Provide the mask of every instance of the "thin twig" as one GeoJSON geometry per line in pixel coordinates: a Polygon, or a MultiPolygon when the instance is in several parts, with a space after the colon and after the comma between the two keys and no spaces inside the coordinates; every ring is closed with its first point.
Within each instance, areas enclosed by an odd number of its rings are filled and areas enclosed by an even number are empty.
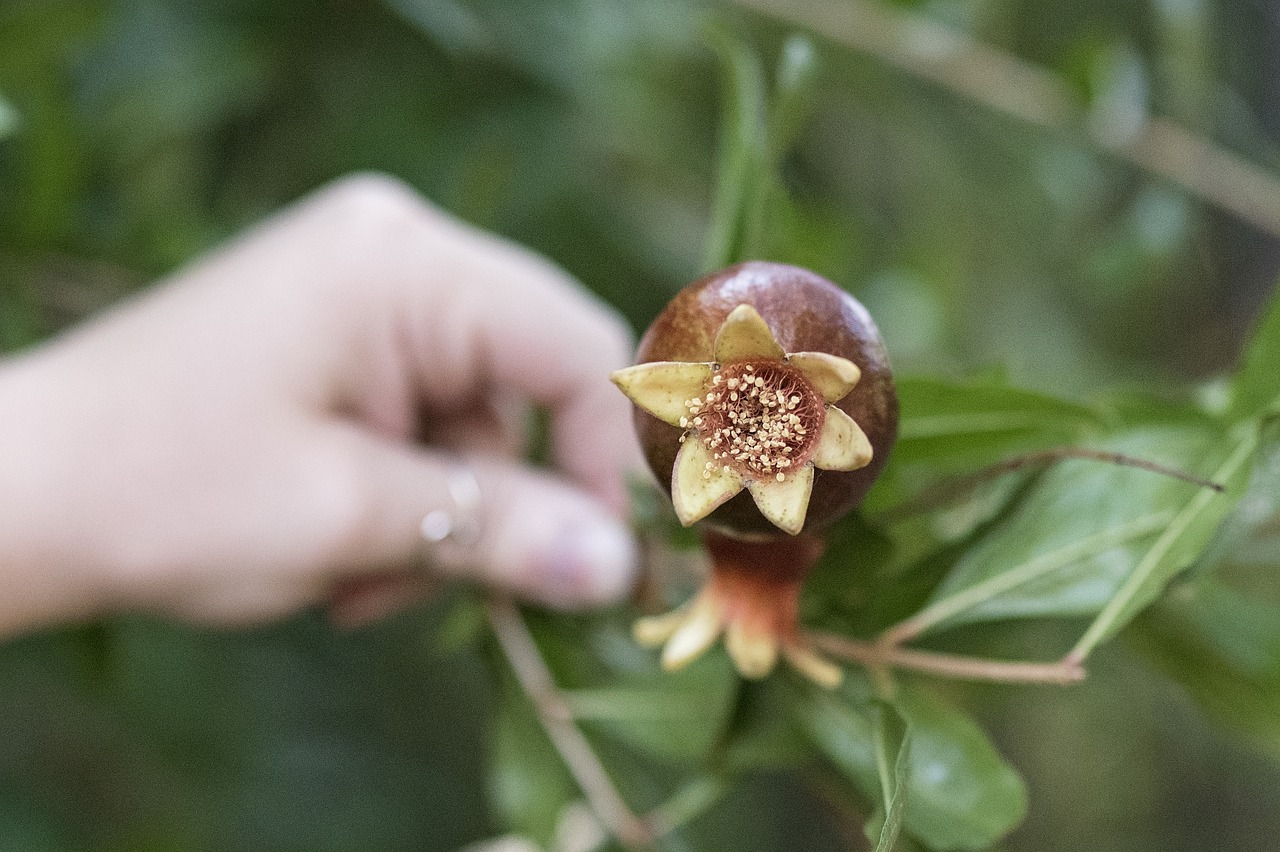
{"type": "Polygon", "coordinates": [[[1039,683],[1068,685],[1080,682],[1086,677],[1082,665],[1065,660],[1055,663],[1034,663],[993,660],[914,650],[879,642],[864,642],[828,633],[813,632],[806,635],[816,647],[837,658],[854,662],[869,668],[886,667],[919,671],[958,679],[1007,683],[1039,683]]]}
{"type": "Polygon", "coordinates": [[[873,0],[735,0],[739,5],[811,28],[858,51],[869,53],[904,71],[1034,125],[1076,134],[1111,154],[1180,185],[1188,191],[1268,233],[1280,236],[1280,179],[1187,128],[1166,119],[1138,114],[1123,116],[1123,122],[1099,120],[1084,108],[1068,83],[1057,74],[899,6],[873,0]]]}
{"type": "Polygon", "coordinates": [[[533,706],[541,724],[599,820],[625,847],[632,849],[651,849],[655,841],[654,834],[646,824],[633,813],[617,790],[602,763],[585,737],[573,721],[570,707],[557,687],[521,615],[509,599],[495,596],[487,601],[486,608],[491,627],[521,687],[533,706]]]}
{"type": "Polygon", "coordinates": [[[886,524],[892,524],[940,508],[969,493],[982,484],[1017,470],[1052,464],[1069,459],[1090,460],[1140,469],[1181,480],[1220,493],[1226,489],[1222,484],[1158,463],[1118,453],[1079,447],[1060,447],[1009,458],[964,475],[927,488],[921,493],[878,514],[876,520],[886,524]]]}

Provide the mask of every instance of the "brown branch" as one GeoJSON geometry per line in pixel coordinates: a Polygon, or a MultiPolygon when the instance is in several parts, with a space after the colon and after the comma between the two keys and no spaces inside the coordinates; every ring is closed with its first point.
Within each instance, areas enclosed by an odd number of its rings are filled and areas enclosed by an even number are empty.
{"type": "Polygon", "coordinates": [[[1226,489],[1223,485],[1165,465],[1119,453],[1078,447],[1060,447],[1009,458],[964,475],[927,488],[921,493],[878,514],[876,520],[886,524],[892,524],[943,507],[958,498],[972,492],[976,487],[1006,474],[1022,469],[1052,464],[1069,459],[1089,460],[1135,468],[1174,478],[1221,493],[1226,489]]]}
{"type": "Polygon", "coordinates": [[[533,706],[542,726],[583,793],[590,807],[602,824],[628,849],[652,849],[656,838],[648,825],[634,814],[615,787],[600,759],[573,720],[570,707],[560,692],[521,615],[509,598],[494,596],[487,601],[486,608],[491,627],[521,687],[533,706]]]}
{"type": "Polygon", "coordinates": [[[1280,236],[1280,182],[1274,174],[1216,145],[1213,141],[1169,120],[1136,113],[1118,129],[1113,122],[1090,120],[1091,116],[1061,76],[916,13],[876,0],[736,0],[736,4],[813,29],[855,50],[873,55],[898,69],[1034,125],[1075,134],[1119,158],[1180,185],[1188,191],[1268,233],[1280,236]]]}
{"type": "Polygon", "coordinates": [[[1084,681],[1085,671],[1081,665],[1066,660],[1055,663],[1034,663],[994,660],[914,650],[880,642],[864,642],[828,633],[810,632],[806,636],[815,646],[832,656],[859,664],[872,670],[887,668],[908,669],[957,679],[1006,683],[1040,683],[1068,685],[1084,681]]]}

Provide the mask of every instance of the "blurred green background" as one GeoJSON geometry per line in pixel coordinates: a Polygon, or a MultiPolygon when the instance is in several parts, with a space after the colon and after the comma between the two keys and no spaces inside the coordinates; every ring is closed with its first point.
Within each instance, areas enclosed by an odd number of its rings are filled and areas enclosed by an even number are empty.
{"type": "MultiPolygon", "coordinates": [[[[721,80],[702,32],[712,16],[773,58],[795,26],[741,7],[681,0],[206,0],[202,2],[0,0],[0,345],[16,351],[97,310],[328,180],[360,168],[392,172],[462,218],[530,245],[563,265],[642,328],[678,288],[698,274],[712,206],[721,80]]],[[[1018,384],[1071,396],[1129,387],[1170,395],[1228,369],[1280,265],[1274,218],[1236,215],[1180,175],[1209,179],[1226,197],[1236,190],[1207,164],[1131,153],[1124,133],[1153,114],[1175,121],[1191,136],[1261,168],[1252,189],[1266,197],[1279,170],[1280,7],[1264,2],[1189,0],[908,0],[855,29],[836,14],[809,18],[820,67],[810,120],[782,165],[788,195],[769,210],[770,255],[813,268],[857,293],[878,317],[899,374],[1000,372],[1018,384]],[[975,73],[990,56],[1019,60],[1068,96],[1074,110],[1064,121],[1039,126],[998,107],[1011,80],[975,73]],[[973,37],[981,50],[948,74],[976,90],[923,79],[919,60],[955,47],[921,42],[894,59],[893,26],[923,19],[973,37]],[[888,58],[864,52],[866,43],[891,44],[888,58]]],[[[336,635],[315,615],[251,633],[213,634],[136,618],[24,638],[0,647],[0,848],[18,850],[448,850],[502,831],[486,804],[490,676],[479,654],[440,649],[441,605],[356,635],[336,635]]],[[[1030,818],[1002,847],[1009,850],[1280,849],[1280,766],[1205,720],[1179,688],[1138,666],[1131,647],[1115,642],[1096,657],[1087,686],[959,689],[1030,784],[1030,818]]],[[[793,776],[756,779],[694,826],[696,848],[747,850],[858,848],[861,834],[793,776]]]]}

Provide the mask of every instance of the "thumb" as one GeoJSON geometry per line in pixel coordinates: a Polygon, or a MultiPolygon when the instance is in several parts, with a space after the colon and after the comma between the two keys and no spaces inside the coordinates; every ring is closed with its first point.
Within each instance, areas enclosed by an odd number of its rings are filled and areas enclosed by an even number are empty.
{"type": "Polygon", "coordinates": [[[409,566],[425,552],[430,567],[442,575],[473,579],[561,609],[616,602],[631,589],[637,569],[637,547],[631,534],[601,503],[563,480],[506,458],[479,456],[462,457],[367,439],[361,452],[372,504],[367,509],[366,539],[356,561],[388,567],[409,566]],[[475,535],[432,543],[423,538],[423,519],[438,511],[457,524],[474,524],[475,535]]]}

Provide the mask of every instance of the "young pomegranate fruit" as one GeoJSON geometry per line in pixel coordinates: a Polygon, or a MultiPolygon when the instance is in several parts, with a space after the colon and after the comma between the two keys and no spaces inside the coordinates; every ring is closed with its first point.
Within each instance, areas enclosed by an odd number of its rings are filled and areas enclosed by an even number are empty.
{"type": "Polygon", "coordinates": [[[635,425],[651,469],[670,490],[676,514],[685,527],[702,521],[703,537],[712,561],[712,575],[693,602],[671,613],[638,621],[635,635],[644,645],[664,645],[663,664],[671,670],[699,657],[724,632],[727,650],[743,676],[758,678],[771,672],[780,654],[814,680],[834,687],[842,672],[807,647],[797,625],[800,585],[823,551],[822,528],[858,505],[884,466],[896,436],[898,408],[889,365],[879,333],[864,307],[838,287],[809,271],[776,263],[748,262],[704,277],[679,292],[641,339],[635,366],[614,372],[612,380],[637,406],[635,425]]]}

